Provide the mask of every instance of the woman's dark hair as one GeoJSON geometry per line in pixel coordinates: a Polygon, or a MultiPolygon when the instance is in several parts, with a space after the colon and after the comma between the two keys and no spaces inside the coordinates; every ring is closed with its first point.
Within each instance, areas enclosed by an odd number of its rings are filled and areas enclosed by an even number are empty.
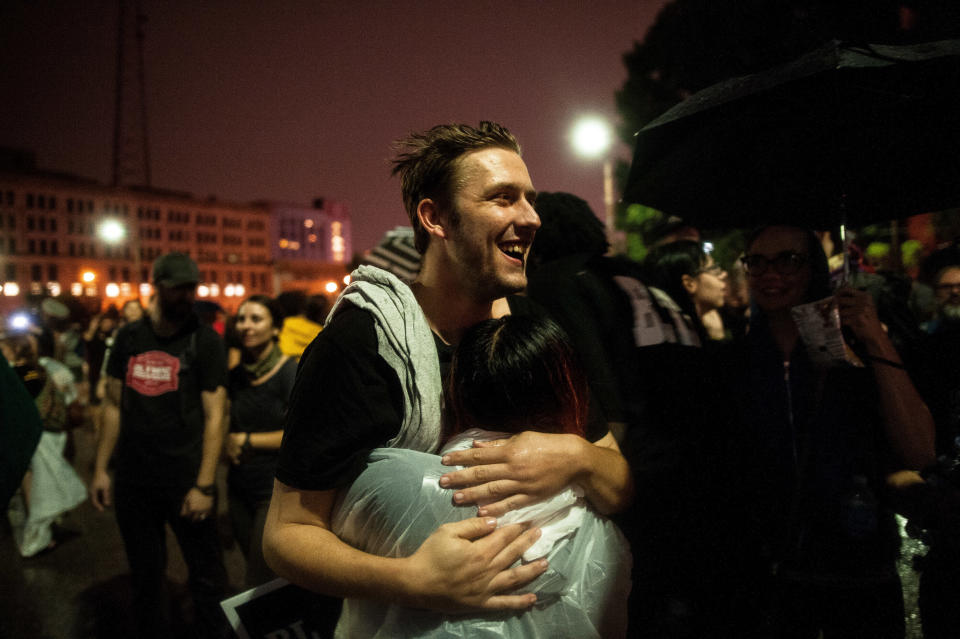
{"type": "Polygon", "coordinates": [[[544,317],[509,315],[479,323],[466,332],[454,356],[449,377],[447,404],[449,408],[448,436],[473,427],[512,432],[526,430],[583,435],[588,406],[588,394],[586,378],[566,335],[554,322],[544,317]]]}
{"type": "Polygon", "coordinates": [[[785,228],[797,230],[804,235],[805,246],[808,262],[811,268],[811,280],[803,302],[810,302],[825,298],[832,293],[830,282],[830,271],[827,257],[824,251],[820,240],[814,232],[807,228],[783,224],[776,225],[765,225],[753,230],[746,238],[745,253],[750,255],[752,246],[761,234],[772,228],[785,228]]]}
{"type": "Polygon", "coordinates": [[[688,315],[701,339],[701,343],[706,343],[706,334],[691,296],[683,285],[683,275],[695,277],[707,263],[708,258],[700,243],[690,240],[680,240],[655,247],[647,256],[644,262],[644,283],[662,290],[688,315]]]}
{"type": "Polygon", "coordinates": [[[237,308],[238,312],[246,303],[251,302],[258,304],[266,308],[270,314],[273,326],[278,329],[282,327],[284,316],[279,306],[274,299],[268,296],[260,294],[255,294],[244,299],[237,308]]]}

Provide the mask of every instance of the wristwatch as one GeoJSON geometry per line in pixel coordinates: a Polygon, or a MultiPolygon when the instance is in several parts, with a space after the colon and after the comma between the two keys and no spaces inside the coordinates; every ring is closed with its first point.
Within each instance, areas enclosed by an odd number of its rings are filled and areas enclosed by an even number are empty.
{"type": "Polygon", "coordinates": [[[210,484],[212,485],[204,486],[196,485],[193,487],[204,495],[210,497],[215,496],[216,492],[216,484],[210,484]]]}

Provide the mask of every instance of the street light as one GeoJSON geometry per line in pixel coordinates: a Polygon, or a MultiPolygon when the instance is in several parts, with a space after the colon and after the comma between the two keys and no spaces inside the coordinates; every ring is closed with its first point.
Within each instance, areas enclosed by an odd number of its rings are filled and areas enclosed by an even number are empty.
{"type": "Polygon", "coordinates": [[[614,231],[613,163],[613,159],[608,152],[612,144],[613,138],[610,126],[603,118],[591,116],[580,120],[575,124],[571,134],[571,139],[574,149],[579,155],[589,158],[602,158],[603,165],[605,219],[608,239],[612,239],[614,231]]]}
{"type": "Polygon", "coordinates": [[[120,222],[110,219],[104,221],[100,226],[98,232],[99,236],[106,241],[112,244],[117,244],[123,240],[126,235],[126,229],[120,222]]]}
{"type": "MultiPolygon", "coordinates": [[[[127,226],[121,221],[114,219],[106,219],[100,225],[97,231],[98,236],[107,243],[115,245],[119,245],[127,238],[128,232],[127,226]]],[[[137,233],[133,233],[131,239],[131,251],[133,252],[134,272],[132,278],[133,283],[140,284],[142,275],[141,270],[140,243],[137,233]]],[[[142,295],[141,286],[137,286],[135,290],[142,295]]]]}

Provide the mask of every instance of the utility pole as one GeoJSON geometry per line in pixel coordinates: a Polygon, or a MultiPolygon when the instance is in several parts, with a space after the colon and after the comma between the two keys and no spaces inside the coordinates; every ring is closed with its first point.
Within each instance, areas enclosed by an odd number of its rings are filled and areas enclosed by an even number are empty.
{"type": "Polygon", "coordinates": [[[147,19],[141,10],[139,0],[118,0],[119,10],[115,99],[115,115],[113,165],[113,186],[135,185],[150,186],[151,181],[145,89],[144,57],[143,53],[144,25],[147,19]]]}
{"type": "MultiPolygon", "coordinates": [[[[119,0],[116,80],[115,93],[115,115],[112,186],[117,187],[128,185],[151,186],[151,178],[145,88],[144,56],[143,52],[144,28],[147,19],[140,6],[140,0],[119,0]]],[[[143,280],[140,229],[139,220],[132,217],[125,221],[133,255],[133,283],[136,288],[136,295],[140,298],[140,284],[143,280]]]]}

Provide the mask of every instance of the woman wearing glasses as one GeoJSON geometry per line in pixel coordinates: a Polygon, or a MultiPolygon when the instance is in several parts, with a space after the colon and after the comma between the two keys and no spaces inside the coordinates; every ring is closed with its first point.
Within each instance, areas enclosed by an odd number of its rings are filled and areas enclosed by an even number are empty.
{"type": "Polygon", "coordinates": [[[724,339],[724,329],[718,310],[724,305],[727,288],[727,274],[703,249],[701,244],[695,241],[681,240],[656,247],[645,260],[646,283],[665,291],[689,317],[701,338],[724,339]]]}
{"type": "Polygon", "coordinates": [[[882,505],[885,475],[900,468],[921,469],[934,461],[933,422],[877,317],[870,295],[846,287],[834,292],[841,321],[866,367],[843,366],[816,368],[808,356],[790,312],[794,306],[830,296],[827,260],[813,232],[789,226],[770,226],[751,234],[743,260],[755,313],[745,340],[731,347],[730,372],[738,409],[733,446],[738,476],[743,480],[739,491],[758,569],[759,580],[772,636],[787,637],[903,637],[904,625],[900,584],[895,564],[900,538],[891,512],[882,505]]]}

